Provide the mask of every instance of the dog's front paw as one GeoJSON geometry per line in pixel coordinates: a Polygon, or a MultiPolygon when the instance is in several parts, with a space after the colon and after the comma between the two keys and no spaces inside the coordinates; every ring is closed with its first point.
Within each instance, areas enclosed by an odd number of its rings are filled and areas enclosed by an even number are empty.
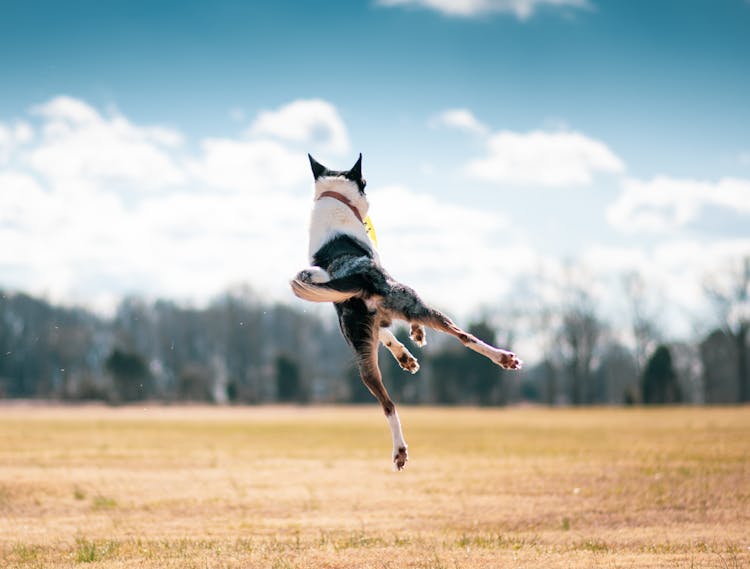
{"type": "Polygon", "coordinates": [[[496,358],[494,358],[495,363],[505,369],[514,370],[518,370],[522,368],[523,362],[517,357],[515,353],[503,350],[498,350],[498,354],[496,358]]]}
{"type": "Polygon", "coordinates": [[[328,282],[330,279],[330,275],[324,270],[319,267],[310,267],[309,269],[305,269],[299,272],[296,276],[296,280],[310,284],[318,284],[328,282]]]}
{"type": "Polygon", "coordinates": [[[312,272],[309,270],[302,270],[295,276],[296,280],[306,283],[312,283],[312,272]]]}
{"type": "Polygon", "coordinates": [[[403,470],[408,460],[407,446],[402,446],[394,449],[393,458],[394,470],[399,471],[403,470]]]}
{"type": "Polygon", "coordinates": [[[398,362],[400,366],[403,370],[411,372],[413,374],[417,373],[420,368],[418,361],[411,353],[404,349],[403,353],[397,358],[398,362]]]}
{"type": "Polygon", "coordinates": [[[411,340],[419,347],[423,347],[426,343],[426,334],[424,326],[417,324],[411,324],[410,336],[411,340]]]}

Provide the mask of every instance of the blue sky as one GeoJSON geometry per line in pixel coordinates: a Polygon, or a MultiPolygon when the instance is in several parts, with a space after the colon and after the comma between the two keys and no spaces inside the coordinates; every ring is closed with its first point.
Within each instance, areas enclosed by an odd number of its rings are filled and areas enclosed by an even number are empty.
{"type": "Polygon", "coordinates": [[[0,28],[3,80],[2,112],[6,116],[23,112],[30,103],[63,92],[79,96],[96,105],[116,104],[141,121],[171,124],[194,134],[230,132],[226,108],[271,108],[290,98],[318,97],[334,102],[349,124],[356,144],[366,144],[373,135],[386,140],[395,120],[420,126],[435,108],[469,107],[490,124],[524,130],[558,120],[603,137],[645,176],[673,167],[712,175],[705,158],[746,145],[746,126],[750,121],[750,80],[747,67],[750,56],[750,9],[744,0],[657,2],[589,2],[589,8],[541,8],[524,22],[504,13],[455,18],[423,7],[386,7],[373,2],[328,2],[312,7],[307,2],[268,2],[4,2],[0,28]]]}
{"type": "Polygon", "coordinates": [[[642,272],[660,294],[674,300],[674,329],[685,331],[699,310],[702,278],[750,250],[750,5],[744,0],[658,2],[586,0],[398,0],[351,2],[182,2],[3,2],[0,6],[0,201],[5,196],[0,226],[6,242],[24,253],[0,253],[0,284],[106,308],[122,294],[168,295],[200,302],[235,282],[247,281],[269,296],[283,299],[286,273],[305,261],[304,228],[309,190],[304,154],[309,150],[330,167],[345,168],[361,150],[386,266],[443,305],[463,313],[511,294],[514,280],[538,271],[554,274],[570,263],[602,280],[602,306],[614,312],[613,276],[632,270],[642,272]],[[60,251],[43,248],[57,227],[60,251]],[[222,231],[199,217],[210,208],[214,219],[222,231]],[[195,265],[204,275],[192,282],[195,265]]]}

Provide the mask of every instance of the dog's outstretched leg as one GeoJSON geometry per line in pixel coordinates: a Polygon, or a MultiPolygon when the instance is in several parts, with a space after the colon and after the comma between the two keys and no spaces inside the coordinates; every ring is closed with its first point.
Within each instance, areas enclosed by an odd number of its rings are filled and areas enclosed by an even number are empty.
{"type": "Polygon", "coordinates": [[[453,335],[467,347],[485,356],[498,365],[506,369],[516,370],[522,368],[522,361],[512,352],[489,345],[455,325],[451,319],[439,311],[429,307],[421,299],[412,289],[404,285],[399,284],[393,287],[389,295],[384,298],[384,307],[397,318],[403,319],[412,324],[412,333],[416,325],[422,325],[453,335]]]}
{"type": "Polygon", "coordinates": [[[414,374],[419,370],[419,364],[417,360],[399,340],[395,336],[391,331],[386,328],[381,327],[379,331],[379,340],[392,354],[399,364],[401,368],[414,374]]]}
{"type": "Polygon", "coordinates": [[[392,458],[395,470],[402,470],[408,460],[407,445],[404,439],[399,418],[394,405],[382,381],[382,377],[378,367],[378,358],[377,345],[379,336],[378,327],[373,316],[369,311],[361,299],[354,299],[350,301],[336,306],[342,331],[349,344],[353,347],[356,353],[358,366],[362,381],[368,389],[378,400],[382,407],[391,431],[393,447],[392,458]]]}
{"type": "Polygon", "coordinates": [[[428,309],[430,314],[421,322],[430,327],[445,332],[454,336],[460,340],[467,347],[483,355],[504,369],[516,370],[521,369],[523,362],[517,357],[515,353],[492,346],[486,343],[461,329],[452,322],[450,318],[438,311],[433,309],[428,309]]]}

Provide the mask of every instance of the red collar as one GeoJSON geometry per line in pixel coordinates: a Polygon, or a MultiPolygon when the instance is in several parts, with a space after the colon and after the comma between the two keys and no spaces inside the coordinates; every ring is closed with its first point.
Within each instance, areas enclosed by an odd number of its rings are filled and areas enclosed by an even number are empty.
{"type": "Polygon", "coordinates": [[[320,199],[324,197],[328,197],[333,198],[339,201],[349,207],[359,221],[363,224],[363,219],[355,206],[351,204],[349,200],[343,195],[337,192],[331,191],[323,191],[317,199],[320,199]]]}

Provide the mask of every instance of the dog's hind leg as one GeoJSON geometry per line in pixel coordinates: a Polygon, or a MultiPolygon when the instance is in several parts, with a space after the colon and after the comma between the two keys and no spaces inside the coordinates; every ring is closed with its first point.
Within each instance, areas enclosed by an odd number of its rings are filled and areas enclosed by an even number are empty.
{"type": "Polygon", "coordinates": [[[401,368],[414,374],[419,370],[419,364],[417,360],[399,340],[395,336],[388,328],[381,327],[379,331],[379,340],[391,353],[399,364],[401,368]]]}
{"type": "Polygon", "coordinates": [[[368,389],[378,400],[382,407],[391,431],[393,447],[392,460],[396,470],[402,470],[408,460],[407,445],[404,439],[400,421],[394,405],[382,381],[382,377],[378,367],[378,354],[377,350],[378,336],[377,324],[373,315],[368,310],[364,302],[360,299],[354,299],[337,306],[340,324],[345,337],[356,353],[357,363],[362,381],[368,389]]]}
{"type": "Polygon", "coordinates": [[[403,285],[394,286],[392,291],[385,300],[384,307],[393,313],[396,317],[404,319],[412,324],[412,330],[415,323],[420,324],[453,335],[467,347],[483,355],[504,369],[521,369],[522,361],[512,352],[495,347],[486,343],[460,328],[445,314],[426,305],[412,289],[403,285]]]}
{"type": "Polygon", "coordinates": [[[403,470],[408,459],[407,445],[404,439],[399,417],[394,404],[389,395],[382,381],[382,377],[378,367],[376,346],[374,344],[369,353],[358,354],[358,364],[361,377],[365,385],[381,404],[392,435],[392,460],[396,470],[403,470]]]}
{"type": "Polygon", "coordinates": [[[447,333],[452,335],[459,339],[466,347],[483,355],[504,369],[516,370],[521,368],[523,363],[516,355],[515,353],[492,346],[486,343],[455,325],[450,318],[438,311],[433,309],[428,309],[428,313],[423,318],[421,322],[427,326],[447,333]]]}

